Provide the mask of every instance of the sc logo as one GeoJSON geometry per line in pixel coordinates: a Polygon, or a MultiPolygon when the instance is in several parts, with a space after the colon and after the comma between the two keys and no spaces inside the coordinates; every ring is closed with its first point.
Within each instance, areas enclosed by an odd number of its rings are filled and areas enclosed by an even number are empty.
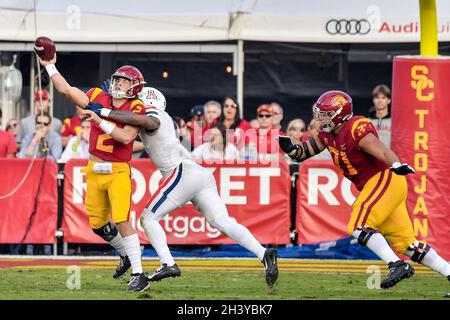
{"type": "Polygon", "coordinates": [[[434,89],[434,82],[428,78],[429,69],[424,65],[414,65],[411,69],[411,78],[413,79],[411,82],[411,87],[416,90],[416,96],[417,100],[422,101],[429,101],[433,100],[434,96],[434,92],[428,92],[428,94],[424,94],[424,90],[429,89],[434,89]]]}

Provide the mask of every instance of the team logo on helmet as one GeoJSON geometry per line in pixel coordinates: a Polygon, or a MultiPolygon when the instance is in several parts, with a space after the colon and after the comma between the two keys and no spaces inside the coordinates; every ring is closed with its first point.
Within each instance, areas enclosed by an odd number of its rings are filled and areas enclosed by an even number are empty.
{"type": "Polygon", "coordinates": [[[335,95],[331,100],[332,105],[337,107],[342,108],[345,104],[347,101],[345,97],[341,95],[335,95]]]}

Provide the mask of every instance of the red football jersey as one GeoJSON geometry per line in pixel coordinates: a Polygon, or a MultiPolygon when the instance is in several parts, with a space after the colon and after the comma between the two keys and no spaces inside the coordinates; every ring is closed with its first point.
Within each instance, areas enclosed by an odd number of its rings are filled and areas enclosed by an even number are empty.
{"type": "Polygon", "coordinates": [[[370,133],[374,134],[378,138],[377,131],[369,119],[361,116],[354,116],[346,121],[336,137],[333,133],[319,132],[318,137],[327,148],[332,156],[334,162],[343,172],[344,176],[354,183],[358,190],[362,190],[365,184],[371,177],[379,172],[387,169],[389,167],[384,162],[379,160],[358,148],[358,143],[363,137],[370,133]]]}
{"type": "Polygon", "coordinates": [[[75,116],[71,118],[67,118],[64,120],[63,127],[61,132],[61,136],[67,137],[70,136],[75,136],[79,135],[81,130],[80,117],[76,115],[77,116],[75,116]]]}
{"type": "MultiPolygon", "coordinates": [[[[96,123],[92,123],[89,141],[89,153],[105,161],[118,162],[126,162],[131,160],[132,156],[132,150],[133,142],[125,145],[115,140],[109,135],[105,133],[96,123]]],[[[99,88],[92,88],[86,93],[91,102],[100,103],[105,108],[116,110],[126,110],[141,114],[145,114],[145,108],[142,101],[137,99],[130,99],[119,107],[112,107],[112,97],[99,88]]],[[[120,128],[124,128],[123,124],[115,122],[109,119],[104,119],[113,123],[120,128]]]]}

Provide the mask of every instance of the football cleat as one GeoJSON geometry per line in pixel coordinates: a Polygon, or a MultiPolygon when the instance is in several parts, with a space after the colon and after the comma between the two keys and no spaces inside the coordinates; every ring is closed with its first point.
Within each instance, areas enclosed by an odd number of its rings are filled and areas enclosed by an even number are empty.
{"type": "Polygon", "coordinates": [[[265,253],[263,259],[263,263],[265,268],[266,282],[269,287],[272,287],[275,283],[278,277],[278,273],[277,258],[278,253],[276,249],[270,248],[265,251],[265,253]]]}
{"type": "Polygon", "coordinates": [[[113,276],[115,279],[122,277],[128,270],[131,266],[131,263],[128,257],[129,256],[121,256],[120,254],[120,260],[118,265],[113,276]]]}
{"type": "Polygon", "coordinates": [[[385,279],[381,282],[380,287],[384,289],[392,287],[402,280],[411,277],[415,272],[414,268],[409,264],[401,260],[397,260],[399,261],[388,263],[389,271],[385,279]]]}
{"type": "Polygon", "coordinates": [[[150,283],[148,282],[147,277],[143,274],[145,273],[134,273],[136,274],[131,274],[131,276],[130,280],[128,284],[128,291],[131,292],[141,292],[146,290],[150,287],[150,283]]]}
{"type": "Polygon", "coordinates": [[[178,277],[181,275],[181,271],[177,264],[176,263],[172,266],[167,266],[166,262],[161,267],[156,270],[155,270],[153,274],[146,278],[150,281],[159,281],[165,278],[170,277],[178,277]]]}

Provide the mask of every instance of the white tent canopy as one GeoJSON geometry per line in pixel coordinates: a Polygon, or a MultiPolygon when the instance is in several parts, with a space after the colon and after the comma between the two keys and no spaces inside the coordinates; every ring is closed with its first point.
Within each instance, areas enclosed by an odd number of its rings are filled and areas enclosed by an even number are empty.
{"type": "MultiPolygon", "coordinates": [[[[21,0],[0,0],[0,41],[32,42],[37,35],[46,35],[57,42],[126,43],[222,41],[237,40],[305,42],[416,42],[420,40],[419,19],[419,0],[349,0],[345,1],[315,0],[224,0],[217,1],[205,0],[171,0],[159,1],[153,0],[103,1],[81,0],[21,0]]],[[[450,1],[437,0],[439,41],[450,41],[450,1]]]]}

